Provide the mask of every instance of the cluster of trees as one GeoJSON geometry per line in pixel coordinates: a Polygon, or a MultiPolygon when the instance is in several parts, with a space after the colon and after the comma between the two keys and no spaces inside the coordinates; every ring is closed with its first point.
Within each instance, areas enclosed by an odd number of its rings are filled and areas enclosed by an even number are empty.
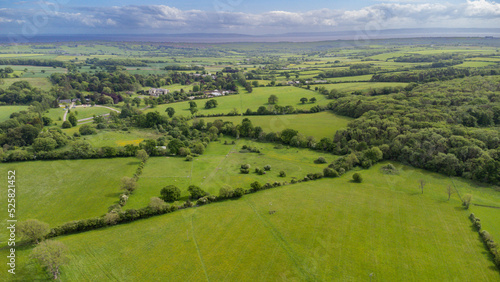
{"type": "Polygon", "coordinates": [[[205,69],[204,67],[200,66],[193,65],[187,66],[174,65],[171,65],[164,67],[164,70],[184,71],[188,71],[192,70],[197,71],[204,71],[205,69]]]}
{"type": "Polygon", "coordinates": [[[123,66],[140,67],[144,67],[149,65],[144,62],[145,61],[134,60],[136,59],[122,58],[105,59],[93,58],[88,58],[85,60],[85,64],[90,65],[107,67],[105,66],[123,66]]]}
{"type": "Polygon", "coordinates": [[[10,67],[6,67],[4,68],[0,68],[0,78],[8,78],[10,74],[14,72],[14,70],[10,67]]]}
{"type": "Polygon", "coordinates": [[[463,55],[456,53],[441,53],[439,54],[414,54],[401,56],[394,59],[395,62],[420,63],[425,62],[437,62],[445,60],[461,60],[463,59],[463,55]]]}
{"type": "Polygon", "coordinates": [[[493,257],[494,262],[499,269],[500,269],[500,250],[497,243],[494,241],[490,233],[485,230],[481,230],[481,223],[480,219],[476,217],[472,212],[469,217],[469,218],[472,222],[480,236],[482,240],[493,257]]]}
{"type": "Polygon", "coordinates": [[[377,97],[344,97],[328,105],[334,112],[353,117],[361,117],[354,123],[350,123],[347,129],[338,131],[333,140],[336,153],[347,153],[371,146],[379,146],[386,159],[395,160],[448,175],[456,175],[484,182],[495,183],[500,182],[500,134],[496,131],[481,128],[500,124],[500,100],[497,93],[500,79],[496,77],[475,77],[442,83],[432,83],[417,87],[410,92],[377,97]]]}
{"type": "Polygon", "coordinates": [[[31,59],[23,58],[0,58],[0,65],[18,65],[39,66],[60,67],[66,67],[66,65],[64,62],[56,60],[44,59],[31,59]]]}
{"type": "MultiPolygon", "coordinates": [[[[317,75],[315,78],[321,78],[319,79],[328,78],[341,77],[365,75],[375,73],[381,69],[379,68],[375,68],[370,66],[364,67],[356,67],[359,65],[353,65],[348,69],[336,70],[334,69],[323,72],[317,75]]],[[[360,64],[359,64],[361,66],[365,66],[360,64]]]]}
{"type": "Polygon", "coordinates": [[[31,86],[30,82],[24,81],[16,81],[6,89],[0,89],[0,103],[5,104],[13,105],[14,104],[30,104],[36,101],[43,104],[47,107],[56,107],[58,106],[55,95],[52,93],[47,93],[38,88],[31,86]]]}
{"type": "Polygon", "coordinates": [[[380,73],[374,74],[370,81],[377,82],[419,82],[423,83],[437,81],[443,81],[450,80],[456,78],[462,78],[471,76],[484,75],[482,76],[496,75],[500,74],[500,70],[490,69],[481,69],[461,68],[457,68],[450,67],[446,68],[442,68],[425,70],[421,70],[397,72],[380,73]]]}

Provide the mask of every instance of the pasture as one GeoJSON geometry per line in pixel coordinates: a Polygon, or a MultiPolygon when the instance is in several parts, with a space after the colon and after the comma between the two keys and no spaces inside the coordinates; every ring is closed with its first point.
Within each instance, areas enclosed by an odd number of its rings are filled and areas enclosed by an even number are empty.
{"type": "Polygon", "coordinates": [[[3,105],[5,106],[0,106],[0,123],[9,119],[11,114],[15,112],[24,111],[22,110],[27,110],[29,106],[7,106],[3,105]]]}
{"type": "Polygon", "coordinates": [[[251,120],[254,126],[260,126],[264,132],[277,132],[288,128],[293,129],[306,136],[314,136],[318,141],[322,138],[327,137],[332,138],[337,130],[345,128],[349,122],[354,119],[351,118],[340,116],[330,112],[321,112],[319,113],[309,114],[287,115],[257,116],[231,116],[217,117],[201,118],[207,123],[220,119],[224,121],[234,122],[232,124],[241,124],[242,119],[247,118],[251,120]]]}
{"type": "MultiPolygon", "coordinates": [[[[336,156],[324,154],[306,149],[289,148],[274,149],[274,144],[252,142],[247,140],[239,140],[234,144],[210,143],[204,154],[196,158],[191,162],[187,162],[183,157],[158,157],[150,158],[147,162],[142,175],[138,183],[139,187],[129,199],[127,207],[138,208],[146,206],[151,197],[159,196],[162,188],[171,184],[176,185],[182,192],[181,196],[185,201],[189,195],[187,189],[189,185],[196,185],[203,189],[211,194],[218,195],[220,189],[225,183],[235,188],[241,187],[249,190],[250,183],[257,181],[264,183],[278,181],[289,181],[293,178],[301,179],[307,174],[321,171],[325,165],[318,165],[313,161],[322,155],[330,162],[334,160],[336,156]],[[262,154],[240,152],[243,145],[247,145],[259,148],[262,154]],[[264,175],[257,175],[254,171],[255,167],[261,168],[269,164],[273,168],[264,175]],[[239,169],[242,164],[251,164],[250,174],[241,174],[239,169]],[[284,179],[277,176],[281,170],[285,171],[287,175],[284,179]]],[[[225,139],[229,143],[234,139],[225,139]]]]}
{"type": "Polygon", "coordinates": [[[49,90],[53,86],[52,85],[48,79],[43,77],[31,77],[25,78],[27,77],[24,77],[20,78],[9,78],[3,79],[4,84],[0,84],[0,88],[5,89],[6,89],[14,83],[20,81],[25,81],[29,82],[32,87],[41,88],[39,89],[45,90],[49,90]]]}
{"type": "MultiPolygon", "coordinates": [[[[146,277],[150,280],[275,280],[368,281],[371,273],[373,281],[496,281],[499,274],[489,259],[477,234],[471,230],[467,212],[460,208],[457,200],[443,201],[433,193],[414,193],[406,184],[408,173],[419,177],[421,172],[405,167],[401,175],[381,175],[379,165],[362,172],[366,180],[360,185],[349,181],[351,173],[336,179],[326,179],[267,190],[238,199],[185,210],[128,224],[57,238],[69,248],[70,262],[61,268],[62,281],[92,281],[113,280],[136,281],[146,277]],[[277,211],[272,216],[270,210],[277,211]]],[[[19,274],[16,278],[23,280],[47,279],[47,275],[35,265],[27,262],[28,250],[23,248],[17,251],[19,274]]],[[[425,179],[441,181],[436,175],[423,172],[425,179]]]]}
{"type": "MultiPolygon", "coordinates": [[[[19,220],[24,220],[34,218],[48,223],[53,226],[74,220],[103,215],[107,212],[107,208],[116,202],[120,193],[121,177],[126,176],[132,176],[138,165],[138,160],[134,158],[124,158],[120,159],[76,160],[41,161],[12,163],[0,163],[1,172],[6,175],[8,170],[16,170],[17,189],[16,202],[19,207],[16,214],[19,220]]],[[[6,194],[0,195],[0,200],[6,202],[6,194]]],[[[6,204],[0,210],[6,215],[6,204]]]]}
{"type": "MultiPolygon", "coordinates": [[[[194,100],[197,104],[199,114],[218,114],[222,113],[226,114],[237,108],[240,114],[244,112],[248,109],[255,111],[261,106],[269,107],[268,101],[269,95],[276,95],[279,100],[277,104],[283,106],[291,105],[296,108],[308,109],[317,104],[321,105],[325,105],[327,100],[325,96],[321,95],[316,92],[296,87],[286,86],[282,87],[262,87],[254,88],[252,93],[248,93],[244,90],[240,90],[241,94],[220,97],[216,98],[218,104],[217,108],[207,109],[203,108],[208,99],[194,100]],[[302,104],[299,100],[304,97],[309,99],[313,97],[317,98],[317,103],[315,104],[310,103],[302,104]]],[[[152,109],[147,109],[146,112],[153,111],[165,112],[166,107],[172,107],[176,110],[176,115],[191,116],[189,109],[189,102],[185,101],[186,102],[180,102],[168,104],[164,104],[152,109]]]]}

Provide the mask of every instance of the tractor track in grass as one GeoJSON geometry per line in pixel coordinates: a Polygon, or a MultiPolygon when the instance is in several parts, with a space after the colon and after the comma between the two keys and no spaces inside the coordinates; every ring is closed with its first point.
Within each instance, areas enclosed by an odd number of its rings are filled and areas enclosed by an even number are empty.
{"type": "Polygon", "coordinates": [[[285,239],[280,232],[266,219],[258,212],[253,203],[246,199],[244,199],[246,203],[250,206],[264,227],[269,230],[269,231],[283,250],[284,250],[289,259],[294,263],[299,273],[305,281],[312,281],[317,280],[315,276],[303,268],[297,255],[293,250],[289,243],[285,239]]]}
{"type": "Polygon", "coordinates": [[[194,242],[200,262],[206,278],[208,282],[209,281],[210,281],[205,265],[205,264],[200,251],[199,246],[196,239],[194,229],[193,218],[194,220],[194,215],[192,215],[191,218],[191,224],[192,238],[194,242]]]}

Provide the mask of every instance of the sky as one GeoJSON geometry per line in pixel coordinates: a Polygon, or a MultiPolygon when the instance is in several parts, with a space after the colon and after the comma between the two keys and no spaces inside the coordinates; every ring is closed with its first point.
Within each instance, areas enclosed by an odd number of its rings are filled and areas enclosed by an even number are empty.
{"type": "Polygon", "coordinates": [[[32,36],[42,34],[165,34],[188,33],[234,33],[258,35],[304,32],[330,32],[354,30],[376,30],[410,28],[500,28],[500,3],[492,0],[459,0],[439,1],[417,0],[351,0],[347,1],[319,0],[312,1],[280,0],[210,0],[198,1],[174,0],[170,1],[150,0],[135,1],[127,0],[84,0],[19,1],[15,0],[0,0],[0,34],[21,34],[25,36],[32,36]]]}

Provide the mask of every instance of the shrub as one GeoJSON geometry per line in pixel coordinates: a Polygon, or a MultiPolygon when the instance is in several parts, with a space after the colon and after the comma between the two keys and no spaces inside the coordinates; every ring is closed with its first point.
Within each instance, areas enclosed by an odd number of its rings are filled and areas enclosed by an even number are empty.
{"type": "Polygon", "coordinates": [[[254,192],[258,191],[262,189],[262,185],[258,182],[256,181],[252,183],[251,184],[251,191],[254,192]]]}
{"type": "Polygon", "coordinates": [[[357,183],[361,183],[363,181],[362,176],[358,173],[354,173],[353,176],[353,181],[357,183]]]}
{"type": "Polygon", "coordinates": [[[280,171],[279,176],[282,177],[286,177],[286,172],[284,171],[280,171]]]}
{"type": "Polygon", "coordinates": [[[187,156],[186,156],[185,160],[188,161],[192,161],[193,160],[193,156],[189,155],[187,156]]]}
{"type": "Polygon", "coordinates": [[[83,124],[79,129],[80,134],[83,135],[91,135],[96,133],[96,131],[92,126],[88,124],[83,124]]]}
{"type": "Polygon", "coordinates": [[[236,198],[242,197],[245,193],[245,190],[242,188],[238,188],[234,190],[233,197],[236,198]]]}
{"type": "Polygon", "coordinates": [[[64,121],[62,125],[62,128],[71,128],[72,126],[70,122],[68,121],[64,121]]]}
{"type": "Polygon", "coordinates": [[[319,164],[323,164],[327,162],[325,158],[321,156],[322,157],[320,157],[314,161],[315,163],[319,164]]]}
{"type": "Polygon", "coordinates": [[[339,175],[337,171],[331,168],[326,167],[323,171],[324,176],[327,177],[338,177],[339,175]]]}
{"type": "Polygon", "coordinates": [[[172,202],[177,200],[180,198],[181,192],[179,188],[174,185],[170,185],[163,187],[160,193],[161,195],[161,199],[166,202],[172,202]]]}
{"type": "Polygon", "coordinates": [[[265,165],[264,168],[265,171],[270,171],[271,170],[271,166],[269,165],[265,165]]]}
{"type": "Polygon", "coordinates": [[[395,166],[390,163],[381,168],[381,172],[385,174],[389,174],[394,175],[399,174],[399,172],[395,166]]]}
{"type": "Polygon", "coordinates": [[[244,169],[250,169],[251,165],[250,167],[250,164],[245,164],[241,165],[241,168],[244,169]]]}
{"type": "Polygon", "coordinates": [[[240,171],[242,174],[248,174],[249,173],[249,169],[245,169],[241,168],[240,171]]]}
{"type": "Polygon", "coordinates": [[[188,188],[188,191],[191,195],[191,199],[195,199],[196,200],[203,197],[207,195],[208,194],[199,187],[194,185],[190,185],[188,188]]]}
{"type": "Polygon", "coordinates": [[[234,191],[231,186],[227,185],[224,185],[224,186],[220,188],[219,193],[219,197],[222,198],[232,198],[234,195],[234,191]]]}
{"type": "Polygon", "coordinates": [[[463,205],[465,209],[469,209],[470,204],[472,200],[472,195],[470,194],[466,194],[462,199],[462,205],[463,205]]]}
{"type": "Polygon", "coordinates": [[[163,211],[167,208],[167,205],[164,200],[161,199],[157,197],[152,197],[150,200],[149,207],[153,212],[158,213],[162,212],[163,211]]]}

